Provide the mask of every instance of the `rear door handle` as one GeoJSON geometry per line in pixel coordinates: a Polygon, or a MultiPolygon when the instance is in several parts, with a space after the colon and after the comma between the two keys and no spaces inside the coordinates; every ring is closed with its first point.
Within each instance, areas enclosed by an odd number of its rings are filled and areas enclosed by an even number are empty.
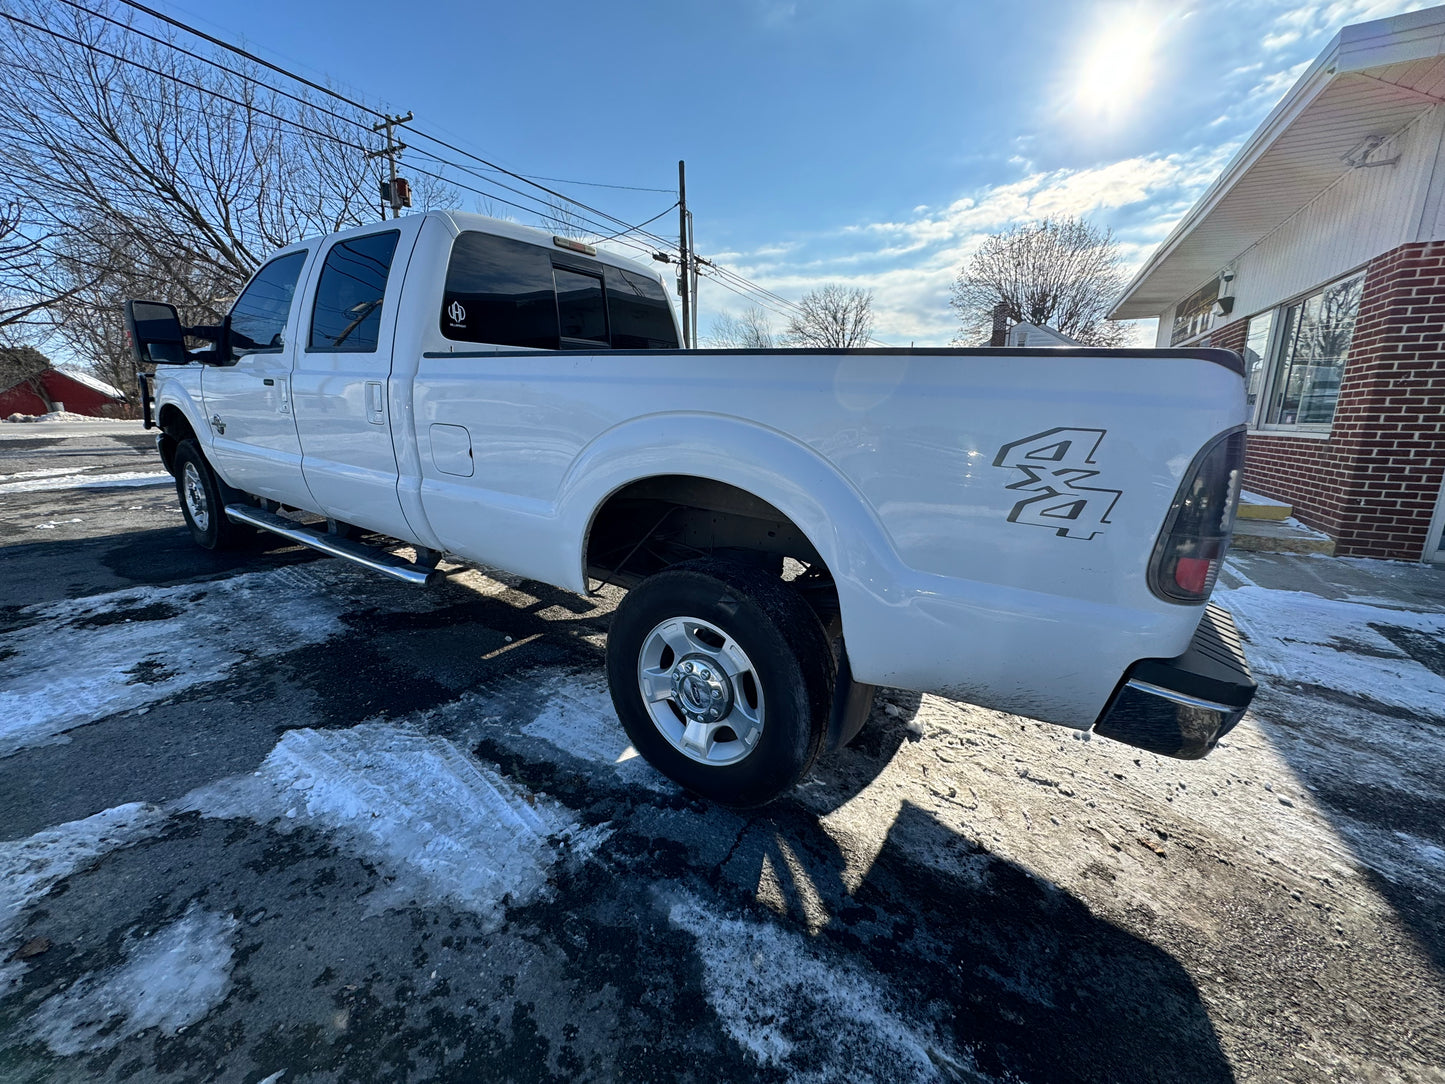
{"type": "Polygon", "coordinates": [[[366,393],[368,420],[374,424],[385,424],[385,415],[382,382],[368,381],[366,385],[366,393]]]}

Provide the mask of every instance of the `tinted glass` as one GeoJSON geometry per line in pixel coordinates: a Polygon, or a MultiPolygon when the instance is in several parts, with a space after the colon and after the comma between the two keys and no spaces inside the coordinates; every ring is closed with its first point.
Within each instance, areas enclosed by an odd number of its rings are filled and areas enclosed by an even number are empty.
{"type": "Polygon", "coordinates": [[[232,307],[230,318],[232,350],[236,355],[264,350],[280,350],[283,345],[283,334],[297,283],[306,255],[305,251],[292,253],[274,260],[263,267],[252,280],[232,307]]]}
{"type": "Polygon", "coordinates": [[[602,279],[596,275],[584,274],[559,267],[554,270],[561,337],[607,342],[607,323],[602,279]]]}
{"type": "Polygon", "coordinates": [[[662,286],[656,280],[607,265],[605,271],[611,329],[611,342],[615,349],[672,349],[679,345],[670,303],[662,286]]]}
{"type": "Polygon", "coordinates": [[[383,302],[389,271],[399,235],[396,230],[337,242],[328,253],[318,284],[310,337],[309,349],[369,352],[377,350],[383,302]]]}
{"type": "Polygon", "coordinates": [[[558,318],[550,253],[536,245],[477,232],[464,232],[455,240],[445,285],[440,320],[441,332],[449,339],[514,347],[553,349],[558,348],[558,318]]]}

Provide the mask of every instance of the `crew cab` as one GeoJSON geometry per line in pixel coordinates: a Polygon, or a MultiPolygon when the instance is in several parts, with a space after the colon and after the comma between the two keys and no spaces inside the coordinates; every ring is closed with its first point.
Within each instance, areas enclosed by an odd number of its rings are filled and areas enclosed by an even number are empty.
{"type": "Polygon", "coordinates": [[[1228,615],[1207,601],[1232,531],[1243,460],[1245,392],[1241,358],[1224,350],[889,349],[680,350],[673,307],[655,270],[588,245],[475,214],[428,212],[289,245],[259,268],[219,328],[184,328],[171,305],[127,301],[126,318],[138,362],[156,366],[146,385],[146,416],[196,542],[217,549],[260,527],[415,584],[430,582],[443,555],[586,594],[599,581],[628,587],[609,628],[607,666],[615,709],[634,746],[665,774],[704,797],[742,807],[768,802],[798,782],[821,752],[853,738],[879,685],[929,692],[1100,734],[1172,757],[1203,757],[1242,715],[1255,690],[1228,615]]]}

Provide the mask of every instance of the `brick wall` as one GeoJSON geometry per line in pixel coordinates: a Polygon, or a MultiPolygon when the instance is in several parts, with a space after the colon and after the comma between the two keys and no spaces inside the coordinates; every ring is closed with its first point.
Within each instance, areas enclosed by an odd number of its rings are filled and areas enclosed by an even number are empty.
{"type": "MultiPolygon", "coordinates": [[[[1299,520],[1334,537],[1338,554],[1416,560],[1422,556],[1445,469],[1445,241],[1403,245],[1373,260],[1367,269],[1361,308],[1329,438],[1250,434],[1245,479],[1247,489],[1291,503],[1299,520]]],[[[1241,319],[1211,334],[1212,344],[1242,350],[1246,322],[1241,319]]]]}

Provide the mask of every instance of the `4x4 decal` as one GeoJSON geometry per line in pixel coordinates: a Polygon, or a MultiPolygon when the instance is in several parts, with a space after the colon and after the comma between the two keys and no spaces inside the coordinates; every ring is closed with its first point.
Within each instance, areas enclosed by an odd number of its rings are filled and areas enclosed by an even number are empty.
{"type": "Polygon", "coordinates": [[[1109,515],[1123,491],[1080,484],[1099,475],[1094,456],[1107,430],[1058,427],[1005,444],[996,455],[992,465],[1022,472],[1024,477],[1005,487],[1030,494],[1017,502],[1008,515],[1008,521],[1052,528],[1062,537],[1091,540],[1109,524],[1109,515]]]}

